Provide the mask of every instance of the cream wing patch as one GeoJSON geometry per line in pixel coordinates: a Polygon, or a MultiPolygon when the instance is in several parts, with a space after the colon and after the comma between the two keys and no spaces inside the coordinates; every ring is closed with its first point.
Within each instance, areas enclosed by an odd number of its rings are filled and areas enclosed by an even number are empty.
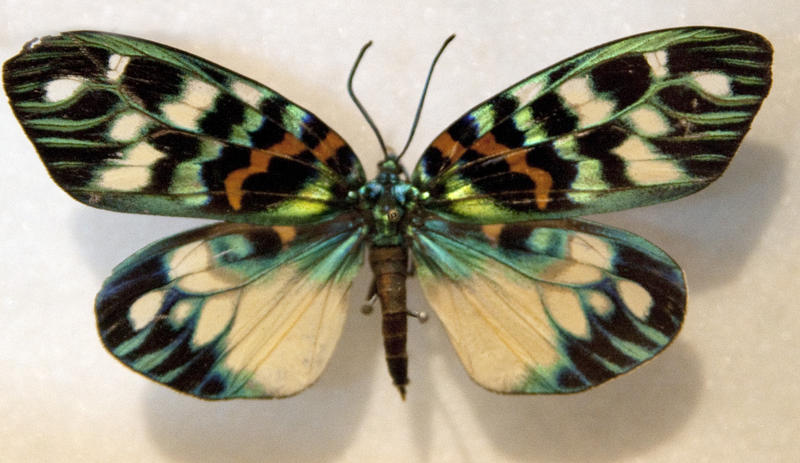
{"type": "Polygon", "coordinates": [[[512,392],[526,379],[532,366],[553,367],[560,361],[561,355],[557,349],[557,334],[552,328],[537,292],[529,280],[508,278],[507,268],[495,260],[488,260],[482,274],[461,282],[437,278],[427,278],[420,272],[420,280],[424,293],[447,330],[448,335],[469,375],[479,384],[488,389],[500,392],[512,392]]]}
{"type": "Polygon", "coordinates": [[[626,175],[630,180],[639,185],[648,185],[669,183],[679,181],[686,176],[676,162],[657,151],[655,147],[649,144],[640,137],[633,135],[625,140],[621,145],[610,151],[626,161],[625,170],[626,175]]]}
{"type": "Polygon", "coordinates": [[[641,320],[647,319],[654,302],[652,296],[638,283],[628,280],[620,280],[617,284],[618,291],[623,301],[627,307],[635,316],[641,320]]]}
{"type": "Polygon", "coordinates": [[[149,117],[138,111],[128,111],[119,116],[112,124],[109,132],[109,136],[112,140],[122,142],[129,141],[139,136],[143,129],[147,127],[149,117]]]}
{"type": "Polygon", "coordinates": [[[691,76],[695,84],[699,86],[704,92],[717,97],[728,96],[732,95],[730,78],[721,72],[694,72],[691,76]]]}
{"type": "Polygon", "coordinates": [[[236,309],[240,295],[238,291],[228,291],[208,298],[199,316],[192,338],[192,343],[196,346],[202,346],[216,339],[224,333],[236,313],[236,309]]]}
{"type": "Polygon", "coordinates": [[[182,300],[175,304],[170,312],[170,320],[174,326],[178,327],[182,326],[192,313],[195,308],[193,303],[188,300],[182,300]]]}
{"type": "Polygon", "coordinates": [[[573,233],[568,240],[568,247],[569,257],[574,260],[583,264],[596,267],[601,269],[610,270],[613,266],[612,260],[614,255],[614,251],[611,245],[606,241],[587,233],[573,233]]]}
{"type": "Polygon", "coordinates": [[[226,367],[234,371],[247,371],[252,373],[249,383],[265,392],[269,396],[281,397],[294,394],[308,387],[321,374],[333,351],[345,320],[347,286],[330,282],[322,289],[316,283],[297,273],[293,265],[287,264],[263,277],[265,282],[246,288],[243,292],[235,322],[227,339],[228,345],[232,346],[224,361],[226,367]]]}
{"type": "Polygon", "coordinates": [[[512,90],[513,95],[518,101],[520,106],[527,104],[540,94],[544,86],[542,82],[538,81],[533,81],[531,82],[527,82],[512,90]]]}
{"type": "Polygon", "coordinates": [[[644,53],[644,56],[651,69],[652,74],[656,77],[665,77],[668,73],[668,57],[665,50],[657,50],[659,51],[644,53]]]}
{"type": "Polygon", "coordinates": [[[294,227],[276,227],[257,232],[244,225],[220,224],[184,240],[179,236],[140,261],[146,268],[125,267],[125,271],[143,275],[143,281],[159,282],[158,286],[142,294],[126,308],[127,324],[110,322],[110,326],[130,326],[131,333],[115,354],[137,370],[151,372],[156,379],[183,391],[208,398],[255,397],[285,397],[301,391],[318,378],[333,352],[345,320],[348,291],[360,261],[360,236],[356,230],[336,230],[318,237],[297,237],[294,227]],[[135,350],[148,341],[164,343],[164,324],[176,331],[155,357],[135,350]],[[267,256],[257,251],[255,239],[275,240],[267,256]],[[193,377],[194,386],[173,382],[183,374],[193,377]],[[161,258],[162,268],[153,267],[154,256],[161,258]],[[157,341],[150,337],[159,332],[157,341]],[[235,259],[226,258],[233,252],[235,259]]]}
{"type": "Polygon", "coordinates": [[[165,294],[164,291],[159,290],[147,293],[134,302],[129,309],[128,314],[128,318],[134,329],[139,330],[151,323],[162,306],[165,294]]]}
{"type": "Polygon", "coordinates": [[[49,102],[57,102],[69,99],[71,97],[77,93],[87,80],[85,78],[78,76],[68,76],[48,82],[44,87],[45,94],[44,99],[49,102]]]}
{"type": "Polygon", "coordinates": [[[578,116],[580,126],[584,127],[603,122],[611,116],[615,107],[614,102],[603,99],[592,90],[590,85],[590,81],[588,77],[576,77],[565,82],[558,88],[557,92],[565,102],[578,116]]]}
{"type": "Polygon", "coordinates": [[[503,393],[553,393],[576,392],[603,382],[628,370],[656,354],[676,332],[682,318],[685,293],[680,270],[660,249],[628,233],[581,221],[562,220],[551,223],[540,221],[508,225],[487,225],[477,228],[432,222],[421,229],[412,249],[423,291],[445,328],[468,374],[484,388],[503,393]]]}
{"type": "Polygon", "coordinates": [[[120,165],[132,166],[149,167],[167,156],[165,154],[146,142],[141,142],[126,150],[120,159],[115,160],[114,163],[120,165]]]}
{"type": "Polygon", "coordinates": [[[108,69],[106,73],[106,77],[108,80],[113,82],[118,81],[125,71],[126,68],[130,61],[130,57],[117,54],[113,54],[109,56],[108,63],[108,69]]]}
{"type": "Polygon", "coordinates": [[[645,105],[635,109],[629,113],[627,117],[636,131],[641,134],[647,136],[656,136],[665,135],[670,129],[670,127],[662,114],[653,107],[645,105]]]}
{"type": "Polygon", "coordinates": [[[114,191],[137,191],[142,189],[147,186],[150,182],[152,172],[149,167],[121,166],[123,167],[111,167],[100,170],[97,178],[95,179],[94,184],[103,189],[114,191]]]}
{"type": "Polygon", "coordinates": [[[180,127],[195,130],[199,120],[213,105],[217,97],[220,93],[220,90],[208,83],[198,80],[190,80],[185,84],[185,88],[183,93],[178,101],[162,104],[161,109],[166,118],[172,123],[180,127]]]}
{"type": "Polygon", "coordinates": [[[553,285],[541,285],[540,290],[541,294],[547,308],[548,312],[557,325],[575,337],[586,339],[590,338],[590,331],[589,322],[583,310],[579,296],[576,292],[566,287],[553,285]]]}
{"type": "Polygon", "coordinates": [[[259,104],[263,99],[262,92],[250,84],[240,80],[236,80],[231,85],[231,89],[236,96],[254,108],[258,108],[259,104]]]}

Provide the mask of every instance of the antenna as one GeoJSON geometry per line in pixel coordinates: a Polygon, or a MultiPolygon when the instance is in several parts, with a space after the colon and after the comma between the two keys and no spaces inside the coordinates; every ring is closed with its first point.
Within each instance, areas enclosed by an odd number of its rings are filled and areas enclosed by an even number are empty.
{"type": "MultiPolygon", "coordinates": [[[[354,93],[352,84],[355,72],[359,65],[367,49],[373,44],[371,40],[362,47],[350,72],[347,85],[349,95],[375,134],[384,155],[384,158],[388,159],[389,155],[383,139],[376,125],[354,93]]],[[[422,109],[435,66],[447,45],[456,37],[454,33],[445,40],[431,63],[409,135],[406,143],[403,149],[397,157],[398,160],[405,154],[414,136],[421,114],[422,109]]]]}
{"type": "Polygon", "coordinates": [[[372,45],[372,41],[369,41],[362,47],[350,72],[347,85],[349,95],[375,134],[382,150],[385,159],[388,159],[388,153],[385,144],[377,127],[363,106],[355,95],[352,85],[353,78],[356,70],[367,49],[372,45]]]}
{"type": "Polygon", "coordinates": [[[405,154],[413,138],[420,118],[422,109],[432,75],[435,66],[447,45],[455,38],[455,34],[451,34],[443,43],[433,60],[430,67],[425,83],[412,126],[405,146],[397,157],[398,160],[405,154]]]}

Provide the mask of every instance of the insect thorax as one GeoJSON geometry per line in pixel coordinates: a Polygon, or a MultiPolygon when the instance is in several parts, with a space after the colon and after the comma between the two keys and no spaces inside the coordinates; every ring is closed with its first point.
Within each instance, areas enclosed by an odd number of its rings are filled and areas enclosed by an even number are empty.
{"type": "Polygon", "coordinates": [[[395,157],[390,155],[387,159],[379,163],[379,172],[375,179],[368,182],[358,190],[359,209],[362,210],[363,218],[370,225],[373,246],[391,246],[402,245],[411,220],[414,216],[413,212],[420,192],[406,180],[406,176],[395,157]]]}

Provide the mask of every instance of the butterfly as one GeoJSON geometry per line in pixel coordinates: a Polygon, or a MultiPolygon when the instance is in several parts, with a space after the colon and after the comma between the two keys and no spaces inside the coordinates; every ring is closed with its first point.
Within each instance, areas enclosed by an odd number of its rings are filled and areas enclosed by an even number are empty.
{"type": "MultiPolygon", "coordinates": [[[[682,270],[665,252],[639,236],[576,217],[670,201],[702,189],[722,174],[749,128],[771,84],[771,46],[762,36],[746,31],[712,27],[688,27],[643,33],[593,48],[532,75],[469,110],[433,140],[409,175],[386,148],[375,178],[368,181],[360,162],[346,142],[318,117],[257,82],[191,54],[145,40],[104,32],[68,32],[33,41],[3,66],[3,84],[15,114],[55,182],[76,200],[91,206],[123,212],[216,219],[222,222],[174,235],[138,251],[115,268],[96,298],[97,328],[107,350],[128,367],[175,390],[206,399],[286,397],[302,391],[320,376],[342,331],[350,286],[366,255],[374,274],[371,294],[380,300],[386,361],[393,381],[403,396],[408,383],[406,279],[414,273],[471,379],[491,391],[516,394],[569,393],[588,389],[628,371],[662,351],[678,333],[685,315],[686,289],[682,270]]],[[[375,126],[353,94],[369,125],[375,126]]]]}

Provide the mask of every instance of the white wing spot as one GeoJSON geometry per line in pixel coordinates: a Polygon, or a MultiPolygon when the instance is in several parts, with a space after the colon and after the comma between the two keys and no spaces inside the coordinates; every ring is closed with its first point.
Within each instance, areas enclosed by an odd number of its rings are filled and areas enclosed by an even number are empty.
{"type": "Polygon", "coordinates": [[[577,233],[568,240],[569,251],[569,257],[576,261],[587,265],[591,265],[602,269],[609,270],[612,268],[612,261],[614,254],[612,246],[606,241],[591,235],[582,233],[577,233]]]}
{"type": "Polygon", "coordinates": [[[165,294],[164,291],[152,291],[145,294],[135,301],[130,307],[128,313],[128,319],[135,331],[139,331],[153,321],[159,310],[161,309],[165,294]]]}
{"type": "Polygon", "coordinates": [[[57,102],[65,100],[69,98],[75,94],[85,82],[84,78],[77,76],[69,76],[54,80],[47,83],[44,88],[45,92],[45,99],[50,102],[57,102]]]}
{"type": "Polygon", "coordinates": [[[574,291],[570,289],[552,285],[544,285],[542,292],[544,303],[550,315],[559,326],[574,336],[586,339],[590,337],[590,332],[589,323],[583,311],[579,297],[574,291]]]}
{"type": "Polygon", "coordinates": [[[594,94],[589,85],[589,81],[588,77],[577,77],[569,80],[563,83],[556,92],[564,99],[567,104],[574,107],[587,103],[594,98],[594,94]]]}
{"type": "Polygon", "coordinates": [[[117,191],[137,191],[147,186],[150,180],[151,171],[148,167],[130,166],[124,166],[120,167],[113,167],[102,170],[99,178],[96,182],[97,186],[103,189],[117,191]]]}
{"type": "Polygon", "coordinates": [[[199,80],[191,80],[186,85],[184,92],[180,101],[167,103],[162,105],[161,109],[164,115],[173,123],[184,128],[197,129],[197,122],[207,110],[211,108],[220,91],[212,85],[199,80]]]}
{"type": "Polygon", "coordinates": [[[586,126],[598,123],[608,118],[612,113],[615,106],[613,102],[598,97],[593,91],[590,86],[588,77],[577,77],[569,80],[562,84],[557,91],[567,105],[577,113],[581,126],[586,126]]]}
{"type": "Polygon", "coordinates": [[[619,280],[617,284],[617,289],[620,296],[630,312],[640,319],[645,321],[649,315],[653,305],[653,301],[652,297],[647,290],[637,283],[629,280],[619,280]]]}
{"type": "Polygon", "coordinates": [[[203,81],[197,80],[190,80],[187,85],[182,100],[183,103],[198,109],[205,110],[209,109],[220,92],[216,87],[203,81]]]}
{"type": "Polygon", "coordinates": [[[116,141],[128,141],[137,137],[146,126],[149,119],[143,114],[137,111],[128,111],[119,116],[114,122],[109,132],[109,136],[116,141]]]}
{"type": "Polygon", "coordinates": [[[658,77],[662,77],[668,74],[667,63],[668,65],[668,59],[666,51],[662,50],[658,50],[660,51],[644,53],[644,56],[654,76],[658,77]]]}
{"type": "Polygon", "coordinates": [[[141,142],[126,150],[123,157],[115,162],[117,165],[136,166],[144,167],[151,166],[161,159],[165,157],[166,155],[145,142],[141,142]]]}
{"type": "Polygon", "coordinates": [[[614,153],[627,162],[647,160],[660,159],[664,157],[658,153],[653,151],[650,146],[643,141],[640,137],[634,135],[629,137],[621,144],[617,147],[611,150],[614,153]]]}
{"type": "Polygon", "coordinates": [[[193,335],[192,341],[195,346],[201,346],[215,339],[229,324],[235,312],[238,295],[238,291],[230,291],[213,296],[206,300],[202,310],[193,335]]]}
{"type": "Polygon", "coordinates": [[[238,283],[242,283],[241,278],[235,272],[215,265],[215,256],[207,243],[194,242],[176,249],[169,258],[170,277],[178,281],[177,286],[182,290],[192,293],[208,293],[214,291],[221,291],[229,289],[238,283]]]}
{"type": "Polygon", "coordinates": [[[109,56],[108,63],[108,70],[106,74],[107,79],[113,82],[118,80],[121,77],[130,61],[130,57],[117,54],[113,54],[109,56]]]}
{"type": "Polygon", "coordinates": [[[169,278],[173,280],[189,274],[205,270],[211,266],[211,251],[209,247],[201,241],[194,241],[178,248],[173,251],[169,257],[169,259],[166,263],[169,269],[169,278]]]}
{"type": "Polygon", "coordinates": [[[660,184],[671,183],[685,179],[683,171],[673,161],[665,160],[652,160],[650,161],[639,161],[631,163],[626,166],[626,176],[636,184],[643,185],[660,184]]]}
{"type": "Polygon", "coordinates": [[[523,106],[533,100],[537,96],[539,95],[544,86],[542,82],[534,81],[520,86],[520,87],[511,90],[512,95],[518,100],[519,106],[523,106]]]}
{"type": "Polygon", "coordinates": [[[555,283],[567,285],[585,285],[602,279],[604,275],[600,269],[594,266],[582,264],[572,261],[562,260],[550,265],[542,275],[542,278],[555,283]]]}
{"type": "Polygon", "coordinates": [[[191,314],[194,308],[194,304],[185,299],[176,303],[170,311],[169,319],[175,327],[179,327],[183,325],[186,320],[191,314]]]}
{"type": "Polygon", "coordinates": [[[42,38],[37,37],[24,44],[24,50],[29,51],[37,47],[38,46],[42,43],[42,38]]]}
{"type": "Polygon", "coordinates": [[[211,291],[220,291],[229,289],[237,283],[243,283],[235,278],[230,271],[226,271],[222,268],[215,268],[186,276],[181,279],[178,286],[181,290],[198,293],[203,293],[211,291]]]}
{"type": "Polygon", "coordinates": [[[692,72],[692,78],[697,85],[705,92],[711,95],[718,96],[729,96],[732,94],[729,77],[724,74],[717,72],[692,72]]]}
{"type": "Polygon", "coordinates": [[[582,126],[587,126],[597,124],[609,118],[614,110],[615,104],[609,101],[601,99],[596,99],[582,105],[577,108],[578,116],[580,122],[582,126]]]}
{"type": "Polygon", "coordinates": [[[235,81],[231,86],[233,93],[243,101],[252,106],[257,108],[262,99],[262,94],[258,89],[249,84],[242,81],[235,81]]]}
{"type": "Polygon", "coordinates": [[[180,127],[191,129],[196,129],[198,119],[203,115],[203,111],[185,104],[183,103],[167,103],[161,106],[162,112],[170,122],[180,127]]]}
{"type": "Polygon", "coordinates": [[[614,306],[611,300],[604,294],[598,291],[592,291],[588,297],[588,304],[591,306],[595,313],[601,316],[605,316],[610,315],[613,311],[614,306]]]}
{"type": "Polygon", "coordinates": [[[638,136],[631,136],[619,146],[611,151],[626,161],[625,170],[626,176],[633,182],[639,185],[648,185],[670,183],[684,179],[684,173],[678,164],[672,160],[655,151],[638,136]]]}
{"type": "Polygon", "coordinates": [[[643,106],[632,111],[629,115],[630,120],[636,130],[644,135],[653,136],[665,135],[669,130],[669,126],[662,116],[660,112],[649,106],[643,106]]]}

